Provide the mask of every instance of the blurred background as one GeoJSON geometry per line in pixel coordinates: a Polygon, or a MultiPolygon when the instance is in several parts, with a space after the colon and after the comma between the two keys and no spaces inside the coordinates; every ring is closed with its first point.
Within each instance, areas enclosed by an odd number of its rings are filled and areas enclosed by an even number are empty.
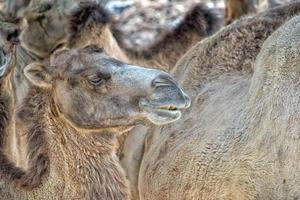
{"type": "Polygon", "coordinates": [[[152,43],[164,32],[172,30],[183,18],[186,12],[191,9],[194,5],[198,3],[202,3],[213,9],[223,18],[224,8],[225,5],[223,0],[129,0],[117,1],[108,1],[107,8],[112,11],[115,15],[116,20],[118,29],[123,33],[123,39],[129,47],[142,48],[152,43]]]}
{"type": "MultiPolygon", "coordinates": [[[[294,0],[55,0],[62,2],[68,2],[71,4],[81,1],[96,1],[105,5],[105,6],[113,15],[116,29],[122,33],[121,38],[128,47],[132,47],[138,49],[146,47],[151,44],[156,40],[164,33],[172,30],[184,17],[187,12],[196,4],[201,3],[214,10],[223,23],[224,24],[228,24],[241,16],[239,15],[246,15],[262,11],[268,8],[283,4],[294,0]],[[226,7],[228,12],[228,8],[229,6],[229,20],[226,14],[226,7]],[[240,7],[241,11],[234,10],[234,7],[240,7]]],[[[13,16],[20,7],[24,7],[24,4],[27,4],[31,1],[48,1],[46,0],[0,0],[0,9],[12,13],[13,16]]]]}

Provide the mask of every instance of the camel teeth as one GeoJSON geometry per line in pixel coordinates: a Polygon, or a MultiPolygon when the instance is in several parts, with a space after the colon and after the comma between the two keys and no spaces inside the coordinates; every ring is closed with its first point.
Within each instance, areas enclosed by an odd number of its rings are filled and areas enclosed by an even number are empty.
{"type": "Polygon", "coordinates": [[[160,109],[170,110],[171,111],[178,110],[176,106],[163,106],[159,108],[162,108],[160,109]]]}

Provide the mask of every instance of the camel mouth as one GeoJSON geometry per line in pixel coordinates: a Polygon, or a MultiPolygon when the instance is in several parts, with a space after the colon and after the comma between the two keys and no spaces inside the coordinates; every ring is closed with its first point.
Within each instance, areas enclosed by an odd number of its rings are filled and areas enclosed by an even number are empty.
{"type": "Polygon", "coordinates": [[[157,105],[152,104],[148,101],[143,99],[139,102],[139,106],[143,111],[147,119],[148,119],[153,123],[157,125],[162,125],[174,122],[181,118],[181,110],[179,109],[184,109],[184,106],[180,105],[176,105],[172,104],[168,105],[169,104],[157,105]]]}

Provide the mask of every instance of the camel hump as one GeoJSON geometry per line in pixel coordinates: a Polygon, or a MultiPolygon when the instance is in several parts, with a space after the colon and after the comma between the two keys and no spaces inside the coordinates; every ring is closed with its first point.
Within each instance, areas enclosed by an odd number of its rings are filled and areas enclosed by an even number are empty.
{"type": "Polygon", "coordinates": [[[267,103],[269,97],[276,94],[278,96],[285,95],[282,101],[293,99],[299,92],[300,61],[299,53],[300,55],[300,18],[298,15],[287,22],[279,28],[265,41],[259,54],[257,57],[254,73],[251,86],[249,92],[253,99],[250,101],[250,105],[256,105],[256,102],[262,102],[262,97],[263,95],[267,103]]]}
{"type": "Polygon", "coordinates": [[[267,39],[263,45],[259,57],[258,55],[257,66],[259,68],[267,68],[267,70],[271,71],[278,74],[285,73],[281,75],[285,75],[287,71],[291,72],[290,69],[294,72],[299,71],[300,57],[299,58],[300,50],[300,17],[296,16],[287,22],[278,29],[267,39]]]}

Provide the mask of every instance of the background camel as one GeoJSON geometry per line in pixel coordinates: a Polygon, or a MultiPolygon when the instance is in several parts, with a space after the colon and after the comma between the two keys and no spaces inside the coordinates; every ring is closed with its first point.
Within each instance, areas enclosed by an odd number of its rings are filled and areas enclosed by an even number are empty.
{"type": "Polygon", "coordinates": [[[198,94],[198,89],[202,89],[199,86],[209,80],[210,75],[205,73],[222,74],[233,69],[240,69],[244,71],[252,72],[254,63],[264,41],[280,26],[290,18],[300,13],[300,2],[298,1],[290,4],[265,11],[254,16],[243,18],[224,28],[211,37],[197,44],[187,52],[177,64],[173,71],[177,80],[182,81],[184,88],[190,91],[190,95],[194,94],[198,94]],[[207,69],[211,69],[211,72],[207,69]]]}
{"type": "MultiPolygon", "coordinates": [[[[158,70],[148,69],[127,65],[108,56],[100,49],[93,46],[77,50],[64,50],[54,55],[49,66],[38,63],[31,63],[25,67],[24,72],[31,85],[22,105],[18,110],[18,118],[26,124],[25,131],[28,161],[28,168],[24,170],[19,168],[2,154],[0,168],[1,186],[1,199],[72,199],[76,198],[85,199],[129,199],[129,192],[124,173],[115,154],[116,149],[115,134],[120,133],[140,123],[150,121],[157,124],[171,123],[181,117],[181,110],[190,105],[189,99],[169,75],[158,70]],[[10,186],[13,192],[9,194],[10,186]]],[[[8,118],[1,116],[3,120],[0,127],[4,127],[8,118]]]]}
{"type": "MultiPolygon", "coordinates": [[[[51,52],[40,51],[42,52],[38,54],[35,54],[39,48],[26,39],[27,33],[32,31],[32,29],[23,29],[19,45],[19,24],[17,21],[7,22],[12,18],[4,16],[2,21],[0,31],[2,44],[1,45],[5,51],[11,47],[14,46],[9,56],[15,58],[13,65],[14,70],[6,79],[6,83],[3,87],[14,97],[11,99],[12,107],[12,119],[13,123],[10,128],[10,130],[4,137],[8,141],[14,140],[18,145],[13,145],[9,142],[4,142],[4,150],[15,163],[20,167],[27,168],[28,165],[26,155],[27,149],[26,151],[25,137],[21,130],[26,128],[22,125],[25,124],[15,116],[15,109],[20,106],[28,91],[29,84],[23,73],[24,67],[34,61],[49,62],[48,58],[51,52]],[[25,44],[32,45],[30,49],[26,49],[26,45],[25,46],[23,40],[26,40],[25,44]]],[[[38,17],[40,21],[42,16],[32,16],[48,9],[46,3],[35,9],[36,13],[26,14],[28,22],[33,24],[31,25],[37,29],[36,33],[38,34],[45,33],[44,37],[38,37],[40,44],[38,44],[47,46],[48,50],[60,45],[60,43],[65,34],[61,29],[62,27],[60,23],[57,23],[59,16],[55,14],[53,18],[47,18],[53,21],[42,22],[46,23],[50,31],[38,25],[34,26],[38,17]],[[51,36],[51,40],[44,39],[51,36]]],[[[48,16],[49,13],[43,13],[42,15],[48,16]]]]}
{"type": "MultiPolygon", "coordinates": [[[[183,119],[174,125],[165,127],[158,131],[147,141],[143,161],[140,168],[139,185],[141,199],[296,199],[300,197],[300,172],[299,124],[300,104],[299,97],[300,93],[299,76],[300,17],[295,17],[272,34],[264,43],[253,67],[253,72],[240,66],[228,67],[224,70],[217,65],[213,65],[209,68],[199,68],[207,77],[199,83],[194,103],[183,115],[183,119]]],[[[200,50],[197,56],[201,56],[200,50]]]]}
{"type": "MultiPolygon", "coordinates": [[[[200,42],[191,49],[178,63],[174,70],[174,75],[183,85],[186,90],[193,100],[194,104],[198,104],[197,96],[202,90],[202,85],[209,83],[214,76],[219,77],[231,71],[238,71],[241,73],[252,74],[254,63],[264,41],[282,24],[293,16],[300,12],[300,6],[299,1],[295,3],[264,12],[255,16],[242,19],[224,28],[211,37],[200,42]]],[[[142,127],[130,133],[126,140],[121,157],[122,165],[126,170],[131,182],[133,186],[132,192],[138,200],[138,188],[140,187],[138,182],[140,174],[140,166],[141,162],[147,162],[143,156],[147,153],[148,148],[156,148],[161,138],[160,136],[161,128],[150,128],[142,127]]],[[[187,120],[183,120],[179,126],[174,126],[174,130],[183,126],[192,126],[195,121],[187,120]],[[188,125],[183,125],[185,123],[188,125]]],[[[160,149],[168,149],[168,145],[162,142],[160,149]]],[[[172,142],[173,134],[165,134],[166,137],[172,142]]],[[[186,131],[178,131],[183,137],[186,131]]],[[[185,113],[191,112],[192,108],[191,109],[185,113]]],[[[166,189],[170,186],[166,184],[166,189]]]]}

